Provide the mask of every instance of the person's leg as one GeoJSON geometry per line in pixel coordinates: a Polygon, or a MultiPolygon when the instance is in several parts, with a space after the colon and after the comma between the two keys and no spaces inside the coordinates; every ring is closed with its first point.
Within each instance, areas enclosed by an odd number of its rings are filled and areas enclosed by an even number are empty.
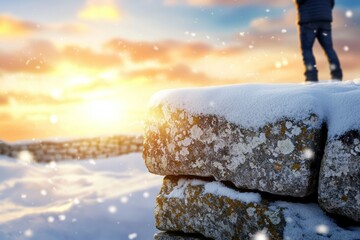
{"type": "Polygon", "coordinates": [[[320,44],[324,50],[329,62],[330,66],[331,76],[333,80],[342,80],[343,76],[341,67],[340,62],[336,53],[333,47],[332,37],[331,30],[331,25],[330,23],[326,23],[321,25],[317,33],[317,38],[320,44]]]}
{"type": "Polygon", "coordinates": [[[300,26],[300,38],[303,61],[306,69],[305,73],[306,81],[318,81],[318,71],[316,66],[316,62],[315,58],[313,54],[313,48],[314,42],[316,38],[316,29],[313,25],[309,24],[305,24],[300,26]]]}

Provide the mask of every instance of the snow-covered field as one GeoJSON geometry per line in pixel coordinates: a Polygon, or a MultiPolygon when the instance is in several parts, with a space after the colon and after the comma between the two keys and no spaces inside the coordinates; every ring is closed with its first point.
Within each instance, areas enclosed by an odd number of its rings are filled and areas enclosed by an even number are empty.
{"type": "Polygon", "coordinates": [[[109,239],[152,239],[156,230],[154,226],[154,214],[155,198],[161,187],[162,177],[156,176],[147,172],[140,153],[136,153],[113,158],[97,160],[69,161],[47,164],[29,163],[0,155],[0,239],[31,239],[42,240],[109,239]]]}
{"type": "MultiPolygon", "coordinates": [[[[78,161],[72,160],[47,164],[32,163],[3,156],[0,156],[0,240],[12,239],[61,240],[104,240],[153,239],[153,235],[158,232],[154,226],[154,216],[155,198],[161,187],[162,177],[148,173],[142,159],[141,152],[107,159],[78,161]]],[[[278,204],[287,209],[287,227],[285,231],[286,239],[351,239],[359,239],[360,227],[354,227],[347,229],[341,229],[320,210],[318,206],[292,203],[284,203],[278,202],[278,204]]],[[[224,195],[216,187],[217,194],[224,195]]]]}

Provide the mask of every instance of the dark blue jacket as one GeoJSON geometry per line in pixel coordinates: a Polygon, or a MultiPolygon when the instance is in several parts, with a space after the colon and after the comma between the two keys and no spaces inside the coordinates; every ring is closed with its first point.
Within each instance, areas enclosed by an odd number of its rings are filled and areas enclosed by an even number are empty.
{"type": "Polygon", "coordinates": [[[334,1],[336,0],[295,0],[297,5],[298,11],[298,23],[301,24],[315,22],[332,22],[332,10],[334,6],[335,2],[334,1]]]}

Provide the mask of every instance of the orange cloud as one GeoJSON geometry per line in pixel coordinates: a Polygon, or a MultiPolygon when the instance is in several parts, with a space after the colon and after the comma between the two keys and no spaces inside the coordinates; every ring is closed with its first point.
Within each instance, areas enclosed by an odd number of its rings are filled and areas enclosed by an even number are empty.
{"type": "Polygon", "coordinates": [[[19,72],[36,73],[34,74],[42,73],[46,73],[50,72],[53,68],[53,61],[57,56],[57,51],[53,45],[49,42],[45,41],[32,41],[24,48],[20,50],[11,52],[0,53],[0,69],[10,72],[19,72]]]}
{"type": "Polygon", "coordinates": [[[138,42],[131,41],[124,39],[114,39],[109,41],[104,44],[105,49],[120,53],[124,53],[128,54],[134,62],[155,61],[162,63],[170,63],[179,59],[179,57],[189,60],[195,60],[204,57],[217,51],[210,45],[202,42],[198,42],[188,43],[172,40],[168,40],[153,42],[144,42],[146,41],[138,42]]]}
{"type": "Polygon", "coordinates": [[[94,52],[91,48],[84,48],[77,46],[67,46],[62,50],[62,54],[66,61],[70,62],[79,66],[91,69],[105,69],[113,67],[120,66],[122,62],[119,56],[113,54],[99,53],[94,52]]]}
{"type": "Polygon", "coordinates": [[[128,76],[130,79],[135,78],[144,78],[148,80],[152,84],[156,83],[160,84],[166,82],[168,83],[173,82],[178,82],[179,85],[184,84],[192,86],[198,86],[211,85],[216,84],[216,80],[209,76],[205,72],[197,71],[193,70],[188,66],[184,64],[178,64],[174,66],[166,68],[167,67],[150,68],[146,68],[138,70],[133,71],[128,73],[128,76]]]}
{"type": "Polygon", "coordinates": [[[84,8],[79,11],[78,16],[80,19],[87,20],[93,20],[98,21],[96,20],[105,21],[117,21],[120,19],[121,15],[120,11],[113,0],[88,0],[84,8]]]}
{"type": "Polygon", "coordinates": [[[6,96],[0,95],[0,106],[3,105],[7,105],[9,102],[8,97],[6,96]]]}
{"type": "Polygon", "coordinates": [[[0,18],[0,37],[20,37],[25,36],[39,30],[36,23],[24,21],[18,20],[10,16],[5,15],[1,15],[0,18]]]}
{"type": "Polygon", "coordinates": [[[18,72],[22,72],[36,74],[52,73],[57,67],[60,62],[65,62],[87,69],[105,70],[114,67],[120,66],[122,62],[121,58],[116,54],[112,53],[96,52],[90,48],[85,48],[74,45],[72,46],[66,46],[62,49],[58,49],[50,41],[31,41],[24,47],[18,50],[6,52],[0,52],[0,70],[17,73],[18,72]]]}
{"type": "Polygon", "coordinates": [[[64,23],[64,24],[53,26],[53,30],[54,29],[59,32],[65,34],[71,34],[69,35],[76,34],[81,34],[89,32],[90,30],[88,26],[84,24],[80,23],[64,23]]]}

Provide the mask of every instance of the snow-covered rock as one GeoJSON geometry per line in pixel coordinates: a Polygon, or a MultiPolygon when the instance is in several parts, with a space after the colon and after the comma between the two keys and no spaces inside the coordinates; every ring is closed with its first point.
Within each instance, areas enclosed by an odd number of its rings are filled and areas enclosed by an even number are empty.
{"type": "Polygon", "coordinates": [[[329,138],[326,145],[324,159],[321,164],[319,183],[319,204],[328,212],[345,216],[354,220],[360,222],[360,129],[357,129],[333,138],[329,138]]]}
{"type": "Polygon", "coordinates": [[[301,85],[297,84],[279,85],[242,85],[222,87],[174,90],[163,91],[157,94],[152,98],[146,123],[144,149],[144,158],[150,172],[162,175],[182,175],[213,176],[218,180],[225,180],[233,182],[238,188],[254,189],[282,195],[305,196],[315,191],[316,181],[325,139],[324,124],[328,124],[330,135],[344,131],[347,126],[360,125],[356,118],[360,116],[360,111],[345,119],[340,115],[353,110],[351,106],[343,107],[344,103],[360,101],[360,86],[353,82],[346,83],[326,83],[314,85],[301,85]]]}
{"type": "Polygon", "coordinates": [[[218,182],[207,182],[200,180],[193,180],[166,176],[161,191],[157,198],[155,213],[156,227],[161,230],[168,231],[179,231],[187,233],[199,233],[207,237],[214,239],[248,239],[251,235],[261,231],[266,228],[271,239],[282,239],[285,221],[283,216],[282,209],[278,207],[270,207],[267,203],[262,200],[260,195],[256,193],[241,193],[226,187],[222,184],[218,182]]]}
{"type": "MultiPolygon", "coordinates": [[[[257,193],[236,191],[218,182],[210,182],[202,180],[167,176],[164,180],[161,191],[157,198],[157,204],[155,212],[156,226],[160,230],[190,233],[199,233],[206,237],[213,239],[290,239],[294,240],[311,239],[357,239],[360,234],[360,227],[338,226],[334,220],[326,215],[316,203],[295,203],[272,200],[268,197],[257,193]]],[[[185,237],[162,233],[156,238],[161,240],[174,239],[202,239],[198,237],[185,237]]]]}

